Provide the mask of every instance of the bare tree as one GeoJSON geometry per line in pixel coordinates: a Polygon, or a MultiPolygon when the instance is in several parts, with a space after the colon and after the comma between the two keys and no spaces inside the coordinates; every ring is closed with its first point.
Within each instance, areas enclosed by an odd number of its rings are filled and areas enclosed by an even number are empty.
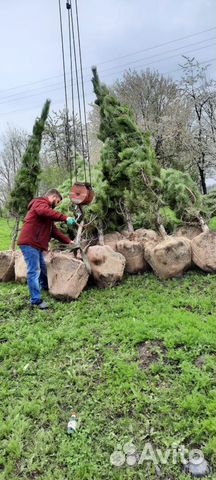
{"type": "Polygon", "coordinates": [[[99,129],[100,121],[99,108],[98,106],[94,104],[92,109],[90,113],[89,112],[88,125],[88,130],[89,142],[90,154],[91,164],[94,164],[98,162],[100,158],[100,152],[102,147],[102,143],[98,138],[99,129]]]}
{"type": "Polygon", "coordinates": [[[73,120],[70,116],[67,123],[66,110],[60,110],[57,112],[52,112],[52,115],[49,115],[44,134],[42,152],[42,162],[44,166],[52,165],[69,172],[74,162],[74,150],[82,156],[84,151],[84,155],[86,155],[86,146],[84,142],[84,148],[83,150],[82,137],[82,127],[77,117],[75,117],[75,129],[73,124],[73,120]]]}
{"type": "Polygon", "coordinates": [[[181,65],[183,73],[181,85],[181,92],[189,101],[193,109],[193,114],[191,128],[193,136],[193,142],[192,146],[194,153],[194,161],[197,167],[199,175],[201,187],[203,194],[207,194],[206,177],[209,172],[216,167],[216,151],[215,144],[216,122],[216,82],[207,79],[206,73],[208,66],[202,67],[200,63],[193,58],[184,57],[186,61],[184,65],[181,65]]]}
{"type": "Polygon", "coordinates": [[[147,70],[139,72],[130,70],[125,72],[122,80],[115,83],[113,88],[114,92],[121,101],[127,104],[133,110],[137,122],[145,131],[149,130],[151,134],[152,143],[159,161],[163,167],[176,167],[181,169],[190,168],[191,163],[190,161],[191,151],[188,147],[190,133],[191,109],[189,102],[185,101],[180,94],[177,84],[170,77],[166,78],[160,72],[147,70]]]}
{"type": "Polygon", "coordinates": [[[2,135],[1,140],[2,147],[0,153],[0,204],[4,205],[13,186],[16,173],[20,165],[22,156],[26,148],[27,143],[28,139],[28,133],[24,130],[9,126],[6,132],[2,135]]]}
{"type": "Polygon", "coordinates": [[[136,119],[139,123],[141,122],[145,130],[151,129],[151,121],[158,122],[165,112],[166,113],[171,101],[175,99],[177,95],[177,84],[170,78],[165,77],[157,71],[152,71],[148,69],[140,72],[129,70],[125,72],[121,81],[117,81],[114,85],[114,91],[122,102],[126,102],[131,107],[135,113],[136,119]]]}

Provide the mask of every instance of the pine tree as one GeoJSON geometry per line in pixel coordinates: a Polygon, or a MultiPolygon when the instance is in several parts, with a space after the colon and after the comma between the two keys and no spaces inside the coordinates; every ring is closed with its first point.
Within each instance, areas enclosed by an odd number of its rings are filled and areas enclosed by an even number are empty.
{"type": "Polygon", "coordinates": [[[208,222],[212,217],[216,218],[216,189],[215,187],[211,189],[208,194],[203,197],[203,204],[202,211],[203,215],[207,218],[208,222]]]}
{"type": "Polygon", "coordinates": [[[93,84],[96,97],[95,103],[100,107],[100,123],[99,138],[103,143],[100,160],[94,167],[92,173],[92,181],[96,194],[95,200],[90,206],[85,208],[86,218],[91,221],[92,215],[97,217],[93,225],[97,224],[98,230],[106,229],[108,231],[119,229],[126,225],[129,230],[142,227],[149,228],[157,228],[159,224],[163,224],[171,233],[177,224],[178,225],[185,222],[198,221],[202,207],[202,199],[199,191],[195,183],[189,174],[176,169],[164,169],[160,168],[154,151],[150,142],[150,134],[142,131],[136,124],[134,115],[126,105],[122,105],[112,94],[106,86],[100,83],[96,68],[93,68],[93,84]]]}
{"type": "Polygon", "coordinates": [[[18,231],[20,219],[26,212],[29,201],[34,197],[37,192],[39,184],[39,176],[41,171],[40,162],[40,157],[39,157],[42,139],[42,135],[44,130],[46,120],[48,116],[50,104],[49,99],[45,103],[40,117],[36,119],[33,129],[32,135],[29,138],[26,150],[22,158],[21,166],[16,175],[13,189],[11,192],[8,204],[8,208],[10,212],[16,219],[16,225],[13,237],[13,249],[15,246],[16,238],[18,231]]]}
{"type": "Polygon", "coordinates": [[[162,195],[164,201],[175,214],[178,219],[182,221],[193,221],[198,219],[200,213],[201,207],[201,195],[197,186],[191,177],[187,172],[183,172],[176,169],[169,168],[167,169],[161,169],[161,173],[160,177],[162,182],[162,195]]]}
{"type": "Polygon", "coordinates": [[[152,186],[156,189],[157,182],[160,174],[160,168],[157,162],[154,150],[151,148],[149,133],[145,134],[137,125],[133,114],[127,106],[122,104],[111,94],[106,86],[100,83],[96,68],[93,68],[93,80],[94,91],[97,97],[95,102],[100,108],[100,125],[99,138],[104,144],[101,153],[101,159],[97,168],[96,197],[96,201],[92,208],[100,217],[108,229],[114,229],[124,223],[127,223],[128,228],[132,228],[133,220],[133,216],[140,207],[140,202],[144,205],[151,196],[151,192],[144,186],[142,175],[142,171],[146,173],[150,179],[152,186]],[[143,198],[141,202],[141,194],[143,198]]]}
{"type": "Polygon", "coordinates": [[[157,161],[155,153],[151,145],[149,132],[144,133],[137,125],[133,114],[127,106],[122,104],[111,94],[106,86],[100,83],[96,68],[93,68],[93,86],[97,98],[95,102],[100,108],[100,124],[99,139],[104,143],[101,153],[101,160],[98,166],[99,189],[96,182],[96,201],[93,207],[105,222],[109,229],[115,229],[125,221],[129,228],[131,223],[137,228],[143,226],[153,228],[157,226],[160,212],[161,219],[170,230],[183,221],[198,219],[201,206],[201,196],[195,183],[189,175],[176,169],[161,169],[157,161]]]}

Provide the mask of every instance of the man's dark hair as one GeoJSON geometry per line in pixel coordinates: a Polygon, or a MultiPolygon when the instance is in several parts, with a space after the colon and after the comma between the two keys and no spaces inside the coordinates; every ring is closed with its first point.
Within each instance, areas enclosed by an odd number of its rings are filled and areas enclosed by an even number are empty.
{"type": "Polygon", "coordinates": [[[55,195],[59,197],[60,200],[62,200],[62,196],[58,190],[54,188],[52,188],[47,191],[45,196],[55,195]]]}

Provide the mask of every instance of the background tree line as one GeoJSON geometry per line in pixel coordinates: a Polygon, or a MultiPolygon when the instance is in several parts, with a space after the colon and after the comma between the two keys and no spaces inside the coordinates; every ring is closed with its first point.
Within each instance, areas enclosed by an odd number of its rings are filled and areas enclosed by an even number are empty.
{"type": "MultiPolygon", "coordinates": [[[[182,79],[178,83],[156,71],[147,70],[138,72],[130,69],[125,72],[122,79],[115,82],[110,89],[121,103],[127,104],[132,111],[139,127],[145,132],[149,131],[151,144],[155,151],[159,165],[163,168],[176,168],[184,172],[188,172],[196,182],[202,193],[207,194],[206,178],[215,175],[216,165],[216,82],[208,79],[208,67],[203,67],[195,59],[185,58],[182,67],[182,79]]],[[[40,155],[42,169],[38,194],[44,193],[50,186],[58,186],[68,177],[71,166],[68,162],[68,143],[65,138],[70,138],[70,149],[74,147],[74,128],[72,118],[69,118],[69,136],[66,135],[66,113],[64,109],[50,114],[46,123],[40,155]]],[[[2,209],[14,185],[15,176],[26,148],[29,136],[26,131],[16,128],[8,128],[1,140],[2,146],[0,154],[0,204],[2,209]]],[[[88,127],[91,163],[95,164],[99,161],[102,142],[98,139],[99,127],[99,106],[94,105],[89,115],[88,127]]],[[[83,155],[81,131],[81,126],[77,116],[75,120],[76,140],[76,149],[78,154],[83,155]]]]}

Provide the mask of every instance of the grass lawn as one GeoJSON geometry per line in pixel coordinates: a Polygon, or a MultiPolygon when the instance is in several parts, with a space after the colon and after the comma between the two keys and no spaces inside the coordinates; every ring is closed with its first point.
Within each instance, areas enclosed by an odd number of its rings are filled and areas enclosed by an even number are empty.
{"type": "Polygon", "coordinates": [[[0,251],[2,250],[6,250],[11,248],[11,233],[13,228],[14,220],[12,219],[8,220],[4,218],[0,218],[0,251]]]}
{"type": "MultiPolygon", "coordinates": [[[[0,480],[111,480],[144,479],[185,480],[191,478],[184,473],[179,454],[176,465],[172,460],[175,451],[173,443],[192,449],[201,449],[213,468],[215,445],[215,393],[214,386],[215,364],[215,348],[214,304],[215,276],[190,271],[182,278],[162,282],[150,273],[139,276],[126,276],[122,283],[114,289],[100,290],[89,287],[76,302],[65,303],[46,298],[52,308],[47,312],[32,310],[28,304],[28,291],[26,286],[13,283],[1,284],[0,295],[0,362],[1,366],[0,413],[1,452],[0,457],[0,480]],[[141,455],[147,442],[152,445],[153,455],[159,448],[164,456],[168,447],[172,450],[167,464],[142,461],[141,455]],[[66,432],[71,409],[77,412],[79,422],[77,432],[69,437],[66,432]],[[111,463],[110,456],[118,449],[123,465],[118,467],[111,463]],[[133,442],[138,457],[125,456],[127,442],[133,442]],[[135,466],[127,466],[131,459],[135,459],[135,466]]],[[[9,247],[10,233],[7,222],[0,218],[0,238],[1,250],[9,247]]],[[[215,479],[213,472],[208,478],[215,479]]]]}
{"type": "MultiPolygon", "coordinates": [[[[83,293],[78,301],[70,303],[62,303],[50,298],[51,311],[45,312],[33,310],[28,306],[28,294],[26,286],[14,284],[2,284],[0,301],[1,331],[1,376],[2,380],[1,397],[1,438],[0,479],[9,480],[21,479],[64,480],[81,480],[174,479],[183,480],[191,478],[184,473],[180,460],[174,465],[171,457],[167,464],[159,463],[156,471],[153,463],[141,462],[130,468],[126,462],[118,467],[111,464],[110,455],[115,451],[124,447],[127,442],[133,441],[140,458],[146,442],[151,442],[153,449],[160,448],[163,452],[174,443],[181,444],[190,449],[200,448],[212,465],[214,461],[215,407],[214,379],[215,361],[215,331],[213,313],[213,305],[215,280],[214,276],[189,271],[184,278],[161,282],[152,274],[127,277],[117,288],[105,290],[90,288],[83,293]],[[66,432],[71,408],[77,412],[79,423],[77,432],[69,437],[66,432]]],[[[213,474],[207,478],[215,478],[213,474]]]]}

